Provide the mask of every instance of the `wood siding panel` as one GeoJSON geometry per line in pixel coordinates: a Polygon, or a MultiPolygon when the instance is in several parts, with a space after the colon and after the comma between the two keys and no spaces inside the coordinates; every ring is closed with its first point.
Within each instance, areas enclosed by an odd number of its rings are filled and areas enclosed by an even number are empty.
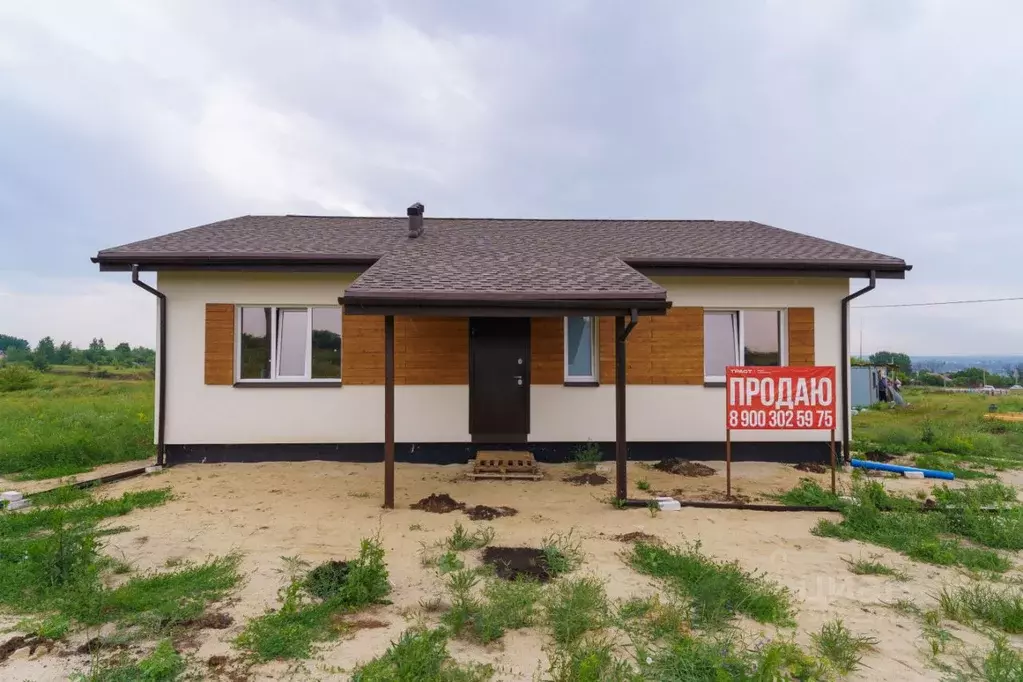
{"type": "Polygon", "coordinates": [[[206,385],[234,385],[235,332],[235,306],[231,304],[207,303],[205,309],[205,341],[204,380],[206,385]]]}
{"type": "Polygon", "coordinates": [[[788,313],[788,365],[793,366],[815,366],[815,335],[814,308],[789,308],[788,313]]]}
{"type": "Polygon", "coordinates": [[[400,385],[469,385],[469,318],[409,317],[395,317],[395,384],[400,385]]]}
{"type": "Polygon", "coordinates": [[[344,314],[342,324],[342,383],[348,385],[384,385],[384,317],[378,316],[344,314]]]}
{"type": "Polygon", "coordinates": [[[561,385],[564,381],[564,323],[563,318],[535,318],[531,319],[530,381],[532,385],[561,385]]]}
{"type": "MultiPolygon", "coordinates": [[[[703,351],[704,347],[703,307],[678,307],[670,309],[665,316],[642,316],[627,339],[626,360],[627,383],[649,385],[704,385],[703,351]]],[[[602,318],[600,330],[600,350],[601,382],[614,384],[614,318],[602,318]]]]}

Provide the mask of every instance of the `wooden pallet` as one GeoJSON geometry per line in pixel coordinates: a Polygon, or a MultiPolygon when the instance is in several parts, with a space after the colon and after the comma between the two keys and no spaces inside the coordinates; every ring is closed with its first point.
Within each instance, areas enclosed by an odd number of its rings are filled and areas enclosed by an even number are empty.
{"type": "Polygon", "coordinates": [[[473,479],[500,479],[539,480],[543,477],[537,466],[535,459],[531,453],[523,451],[479,451],[473,462],[473,471],[467,475],[473,479]]]}

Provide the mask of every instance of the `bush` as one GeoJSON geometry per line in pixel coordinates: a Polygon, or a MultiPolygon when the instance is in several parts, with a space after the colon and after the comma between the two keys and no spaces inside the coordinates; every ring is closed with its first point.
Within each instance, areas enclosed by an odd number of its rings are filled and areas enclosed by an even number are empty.
{"type": "Polygon", "coordinates": [[[14,364],[10,364],[0,367],[0,393],[18,391],[30,389],[36,386],[38,379],[38,373],[23,365],[14,364]]]}
{"type": "Polygon", "coordinates": [[[580,468],[594,468],[602,459],[602,455],[599,445],[589,440],[585,445],[576,446],[573,452],[573,458],[576,464],[580,468]]]}

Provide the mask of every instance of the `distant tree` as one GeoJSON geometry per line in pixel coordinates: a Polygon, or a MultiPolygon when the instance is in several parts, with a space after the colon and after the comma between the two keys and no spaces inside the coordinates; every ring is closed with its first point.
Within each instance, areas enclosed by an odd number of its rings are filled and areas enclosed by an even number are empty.
{"type": "Polygon", "coordinates": [[[19,363],[30,362],[32,358],[32,354],[29,349],[19,346],[8,347],[5,352],[6,354],[6,361],[12,364],[19,363]]]}
{"type": "Polygon", "coordinates": [[[132,354],[135,364],[151,368],[155,367],[155,363],[156,355],[155,350],[142,346],[138,346],[132,349],[132,354]]]}
{"type": "Polygon", "coordinates": [[[88,347],[84,352],[85,357],[89,364],[109,364],[109,355],[102,338],[93,338],[88,347]]]}
{"type": "Polygon", "coordinates": [[[888,351],[880,351],[869,356],[870,364],[881,365],[895,365],[901,373],[908,376],[912,373],[912,363],[910,358],[907,354],[888,351]]]}
{"type": "Polygon", "coordinates": [[[986,379],[986,374],[984,370],[980,368],[972,367],[949,374],[955,385],[965,387],[978,387],[983,385],[986,379]]]}
{"type": "Polygon", "coordinates": [[[39,341],[33,355],[39,358],[48,364],[56,361],[57,353],[54,341],[51,336],[46,336],[39,341]]]}
{"type": "Polygon", "coordinates": [[[111,354],[114,363],[120,366],[129,366],[133,364],[133,356],[131,348],[129,344],[123,341],[114,348],[111,354]]]}
{"type": "Polygon", "coordinates": [[[927,371],[922,371],[915,376],[915,380],[920,383],[927,386],[945,386],[945,379],[942,375],[927,371]]]}
{"type": "Polygon", "coordinates": [[[0,350],[4,351],[8,353],[12,350],[22,350],[26,351],[30,350],[30,345],[28,341],[24,339],[4,334],[0,334],[0,350]]]}
{"type": "Polygon", "coordinates": [[[75,349],[70,341],[63,341],[55,352],[54,364],[71,364],[71,358],[75,349]]]}

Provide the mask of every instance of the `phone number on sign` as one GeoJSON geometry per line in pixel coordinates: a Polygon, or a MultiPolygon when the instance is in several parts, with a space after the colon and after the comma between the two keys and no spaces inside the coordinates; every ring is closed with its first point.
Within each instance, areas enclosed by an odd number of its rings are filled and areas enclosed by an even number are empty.
{"type": "Polygon", "coordinates": [[[730,409],[727,414],[728,428],[773,428],[784,429],[793,428],[816,429],[831,429],[835,427],[833,414],[827,409],[815,410],[811,409],[801,410],[734,409],[730,409]]]}

